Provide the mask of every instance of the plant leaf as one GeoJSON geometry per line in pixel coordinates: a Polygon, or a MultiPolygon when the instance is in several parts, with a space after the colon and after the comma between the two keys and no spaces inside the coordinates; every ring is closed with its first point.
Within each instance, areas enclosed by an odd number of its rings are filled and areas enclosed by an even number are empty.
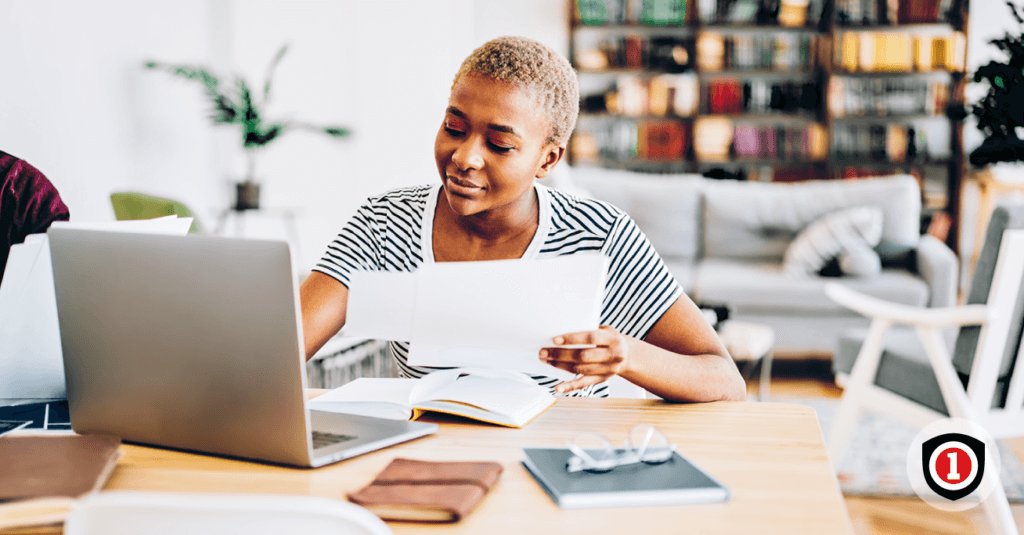
{"type": "Polygon", "coordinates": [[[263,100],[265,104],[269,98],[272,78],[278,64],[288,49],[288,45],[284,44],[280,49],[272,60],[268,68],[265,78],[265,82],[263,94],[263,100]]]}
{"type": "Polygon", "coordinates": [[[342,138],[350,136],[352,131],[347,128],[343,127],[330,126],[332,127],[323,127],[322,130],[324,133],[332,137],[338,138],[342,138]]]}

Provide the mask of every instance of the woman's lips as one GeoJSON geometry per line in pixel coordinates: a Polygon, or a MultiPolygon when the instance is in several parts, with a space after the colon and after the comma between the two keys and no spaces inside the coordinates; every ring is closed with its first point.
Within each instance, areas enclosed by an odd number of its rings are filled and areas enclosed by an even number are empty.
{"type": "Polygon", "coordinates": [[[482,186],[479,186],[468,181],[458,179],[449,175],[446,175],[448,185],[453,193],[464,196],[472,195],[477,193],[483,189],[482,186]]]}

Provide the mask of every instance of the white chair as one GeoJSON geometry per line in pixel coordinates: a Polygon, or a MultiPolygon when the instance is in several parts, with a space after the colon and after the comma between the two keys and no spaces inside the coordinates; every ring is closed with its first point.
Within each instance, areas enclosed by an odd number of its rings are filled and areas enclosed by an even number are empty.
{"type": "MultiPolygon", "coordinates": [[[[1024,436],[1024,366],[1013,366],[1018,355],[1022,355],[1021,338],[1024,302],[1024,204],[997,207],[989,226],[966,306],[939,308],[919,308],[891,303],[857,292],[836,283],[827,285],[826,294],[835,301],[872,319],[871,326],[848,379],[828,444],[829,454],[835,464],[841,459],[850,434],[862,411],[866,409],[890,415],[922,428],[939,419],[950,417],[968,419],[982,426],[996,439],[1024,436]],[[895,324],[910,325],[915,329],[923,346],[924,356],[902,355],[885,349],[883,342],[887,330],[895,324]],[[924,358],[933,375],[908,373],[898,360],[924,358]],[[941,331],[950,327],[960,327],[952,358],[941,331]]],[[[1003,488],[998,486],[983,505],[997,533],[1018,533],[1003,488]]]]}
{"type": "Polygon", "coordinates": [[[214,535],[283,535],[297,533],[332,533],[342,535],[393,535],[392,530],[378,517],[363,507],[336,499],[300,495],[188,493],[145,491],[110,491],[91,494],[76,502],[66,520],[62,531],[67,535],[124,535],[142,533],[150,535],[214,535]]]}

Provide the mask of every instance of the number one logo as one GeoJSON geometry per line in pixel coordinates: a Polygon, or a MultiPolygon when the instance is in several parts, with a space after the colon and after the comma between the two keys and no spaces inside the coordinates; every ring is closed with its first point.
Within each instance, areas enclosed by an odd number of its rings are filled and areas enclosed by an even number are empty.
{"type": "Polygon", "coordinates": [[[947,433],[935,437],[922,443],[922,467],[927,485],[938,495],[954,502],[972,493],[980,485],[984,473],[985,453],[985,443],[962,433],[947,433]]]}

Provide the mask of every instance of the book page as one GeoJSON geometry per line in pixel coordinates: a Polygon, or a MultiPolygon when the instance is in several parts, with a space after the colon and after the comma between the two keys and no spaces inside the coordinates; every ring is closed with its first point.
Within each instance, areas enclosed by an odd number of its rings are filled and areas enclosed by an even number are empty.
{"type": "Polygon", "coordinates": [[[414,407],[429,410],[440,410],[503,425],[521,426],[555,402],[554,398],[546,388],[540,386],[524,375],[517,373],[498,370],[446,370],[432,373],[420,380],[410,399],[414,407]],[[473,410],[474,406],[497,417],[491,417],[473,410]]]}
{"type": "Polygon", "coordinates": [[[310,408],[314,408],[314,405],[330,402],[347,402],[351,401],[368,402],[375,401],[388,402],[409,405],[409,395],[417,383],[418,379],[394,378],[364,378],[356,379],[340,387],[336,388],[313,399],[309,403],[310,408]]]}
{"type": "Polygon", "coordinates": [[[414,379],[396,378],[359,378],[309,401],[306,406],[312,411],[352,414],[399,420],[408,420],[412,415],[412,408],[408,402],[410,392],[419,380],[414,379]]]}

